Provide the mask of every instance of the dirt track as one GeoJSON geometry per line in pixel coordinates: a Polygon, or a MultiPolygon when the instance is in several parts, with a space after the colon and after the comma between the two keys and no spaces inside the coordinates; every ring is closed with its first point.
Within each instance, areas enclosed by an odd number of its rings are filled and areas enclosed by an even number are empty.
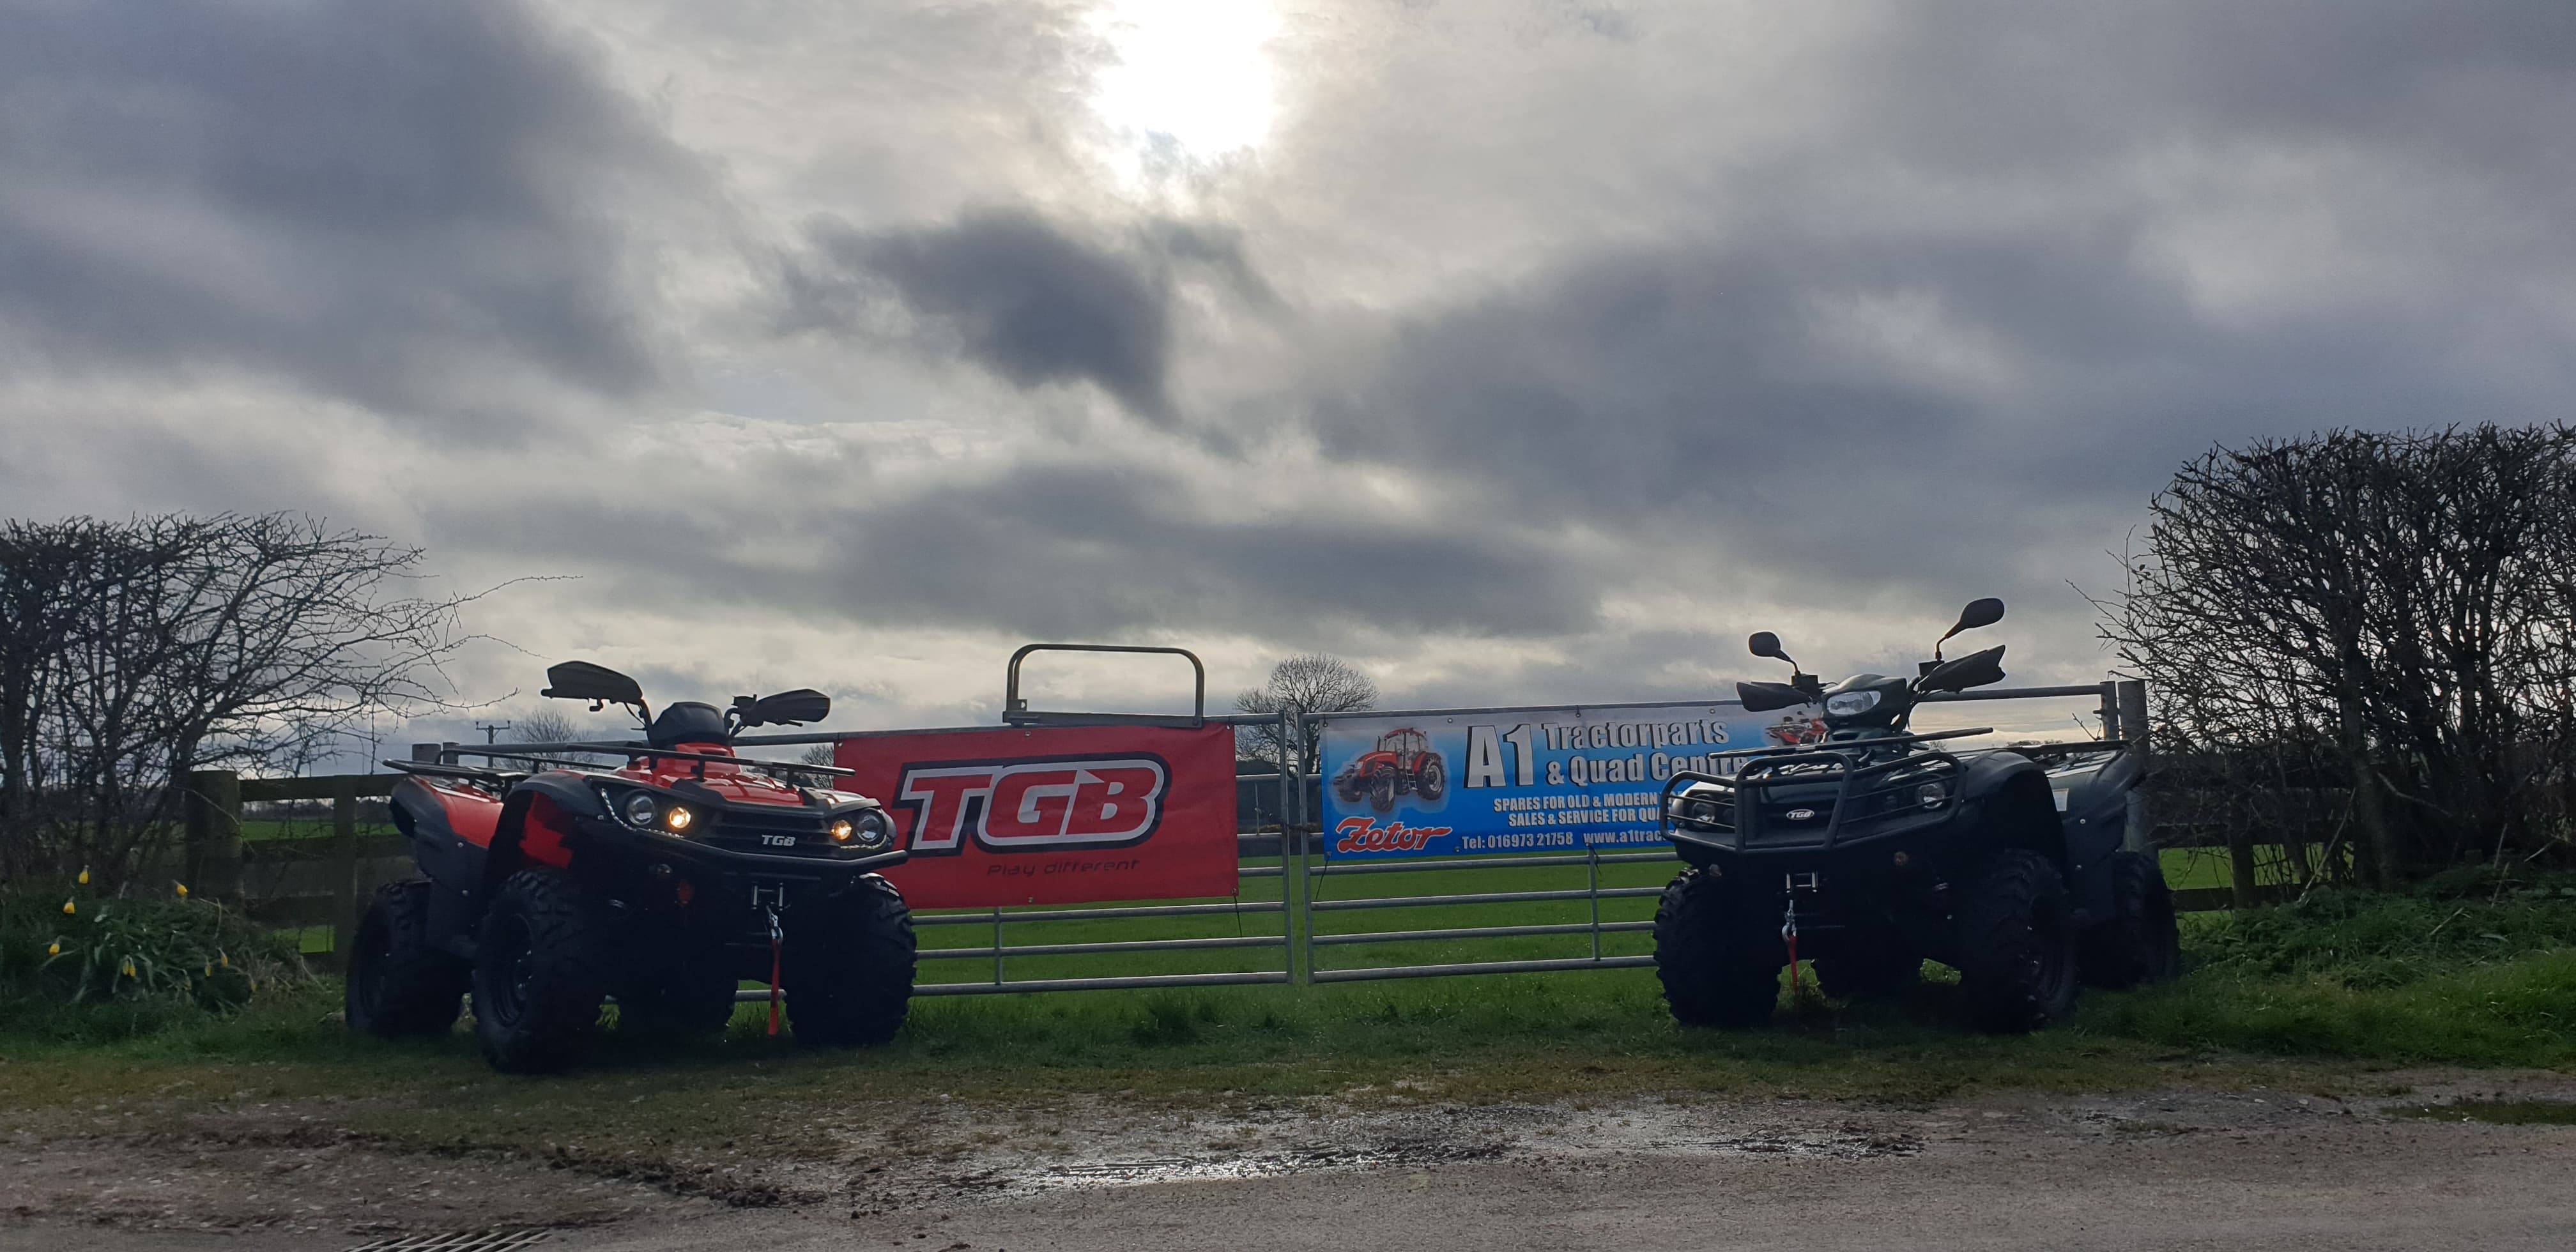
{"type": "Polygon", "coordinates": [[[1960,1248],[2564,1248],[2576,1246],[2576,1126],[2495,1126],[2390,1115],[2398,1109],[2458,1095],[2576,1096],[2567,1079],[2419,1076],[2405,1100],[2349,1102],[2277,1092],[2167,1092],[2074,1098],[2000,1094],[1919,1110],[1777,1101],[1453,1108],[1436,1101],[1362,1111],[1305,1103],[1217,1115],[1080,1104],[1033,1119],[944,1104],[874,1123],[829,1162],[728,1161],[720,1150],[689,1170],[424,1156],[357,1143],[291,1110],[225,1132],[12,1144],[0,1204],[0,1248],[347,1248],[370,1236],[504,1225],[556,1226],[548,1247],[647,1250],[743,1243],[768,1249],[908,1246],[927,1250],[1237,1248],[1960,1248]]]}

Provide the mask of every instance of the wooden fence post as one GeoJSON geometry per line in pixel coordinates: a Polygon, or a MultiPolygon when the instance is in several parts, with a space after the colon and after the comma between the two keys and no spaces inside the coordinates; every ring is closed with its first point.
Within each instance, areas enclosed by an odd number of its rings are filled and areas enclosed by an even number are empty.
{"type": "Polygon", "coordinates": [[[184,865],[191,891],[229,903],[240,902],[243,873],[240,833],[241,790],[239,777],[234,771],[204,770],[187,773],[182,800],[185,844],[184,865]]]}
{"type": "Polygon", "coordinates": [[[332,964],[345,969],[356,928],[359,894],[357,880],[356,777],[342,776],[335,780],[333,797],[334,841],[331,872],[334,895],[334,910],[332,918],[332,964]]]}

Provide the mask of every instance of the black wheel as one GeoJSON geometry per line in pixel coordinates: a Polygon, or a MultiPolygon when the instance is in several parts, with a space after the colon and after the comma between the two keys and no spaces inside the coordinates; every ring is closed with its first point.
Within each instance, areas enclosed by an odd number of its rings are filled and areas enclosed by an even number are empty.
{"type": "Polygon", "coordinates": [[[683,960],[658,979],[633,985],[619,993],[617,1024],[619,1032],[667,1037],[706,1037],[722,1033],[735,1015],[738,980],[723,952],[709,952],[683,960]]]}
{"type": "Polygon", "coordinates": [[[891,1040],[905,1020],[915,975],[915,941],[909,910],[896,887],[878,875],[866,875],[842,895],[790,910],[784,924],[783,981],[790,1021],[799,1042],[825,1046],[875,1046],[891,1040]]]}
{"type": "Polygon", "coordinates": [[[1391,812],[1395,806],[1396,792],[1395,774],[1391,769],[1381,769],[1372,773],[1368,782],[1368,801],[1372,810],[1381,814],[1391,812]]]}
{"type": "Polygon", "coordinates": [[[1654,921],[1655,959],[1658,977],[1675,1020],[1683,1025],[1738,1027],[1758,1025],[1771,1019],[1779,997],[1779,971],[1787,960],[1775,920],[1709,869],[1686,869],[1663,892],[1654,921]]]}
{"type": "Polygon", "coordinates": [[[1969,883],[1957,915],[1960,984],[1973,1025],[1995,1033],[2021,1033],[2038,1029],[2071,1013],[2078,991],[2076,937],[2064,882],[2055,865],[2036,853],[2011,849],[1993,856],[1969,883]]]}
{"type": "Polygon", "coordinates": [[[489,1062],[506,1072],[545,1072],[562,1069],[579,1060],[589,1045],[606,994],[609,942],[595,906],[569,877],[550,869],[529,869],[510,876],[494,895],[481,929],[473,977],[475,1029],[489,1062]]]}
{"type": "Polygon", "coordinates": [[[1866,936],[1861,941],[1837,951],[1821,953],[1814,958],[1814,970],[1826,994],[1848,1000],[1889,999],[1903,996],[1920,982],[1922,956],[1898,935],[1866,936]]]}
{"type": "Polygon", "coordinates": [[[349,957],[345,991],[345,1019],[351,1031],[386,1038],[444,1033],[455,1026],[469,977],[465,963],[430,946],[428,920],[432,883],[413,881],[380,887],[360,921],[349,957]]]}
{"type": "Polygon", "coordinates": [[[2113,854],[2105,870],[2111,875],[2115,916],[2087,932],[2081,953],[2083,977],[2093,985],[2116,989],[2169,979],[2179,972],[2180,960],[2178,925],[2170,891],[2157,861],[2148,855],[2125,851],[2113,854]]]}
{"type": "Polygon", "coordinates": [[[1356,804],[1363,798],[1364,791],[1363,785],[1356,774],[1345,774],[1335,780],[1335,791],[1340,800],[1346,804],[1356,804]]]}
{"type": "Polygon", "coordinates": [[[1444,797],[1446,784],[1445,767],[1440,757],[1430,755],[1423,763],[1416,790],[1426,803],[1436,804],[1444,797]]]}

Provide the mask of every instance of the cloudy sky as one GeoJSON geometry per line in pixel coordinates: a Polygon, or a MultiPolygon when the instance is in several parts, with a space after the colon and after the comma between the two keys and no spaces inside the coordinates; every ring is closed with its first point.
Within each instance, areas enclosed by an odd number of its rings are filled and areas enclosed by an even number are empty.
{"type": "MultiPolygon", "coordinates": [[[[11,516],[289,508],[421,545],[457,591],[538,575],[478,602],[459,695],[525,711],[545,661],[580,656],[636,671],[665,696],[823,686],[848,727],[990,723],[1008,649],[1031,638],[1176,643],[1199,649],[1222,696],[1292,651],[1324,649],[1361,663],[1399,704],[1697,698],[1769,669],[1740,651],[1759,627],[1826,674],[1909,661],[1967,597],[2002,594],[2015,681],[2092,681],[2106,670],[2087,605],[2173,466],[2212,443],[2319,428],[2567,418],[2576,357],[2576,7],[2563,0],[2161,0],[2128,4],[1506,0],[1102,0],[1098,3],[266,2],[135,5],[7,0],[0,9],[0,499],[11,516]]],[[[1058,667],[1053,702],[1137,708],[1175,695],[1170,672],[1058,667]]]]}

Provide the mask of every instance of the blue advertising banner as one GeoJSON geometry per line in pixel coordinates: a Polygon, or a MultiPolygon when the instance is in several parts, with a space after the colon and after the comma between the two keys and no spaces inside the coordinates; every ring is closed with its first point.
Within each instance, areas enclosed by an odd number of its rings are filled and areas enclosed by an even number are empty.
{"type": "Polygon", "coordinates": [[[1516,709],[1502,712],[1338,716],[1326,724],[1318,757],[1323,780],[1324,842],[1328,859],[1379,860],[1457,855],[1661,847],[1657,806],[1663,785],[1678,771],[1730,774],[1736,762],[1714,757],[1729,750],[1821,740],[1824,731],[1813,706],[1752,714],[1732,702],[1700,704],[1516,709]]]}

